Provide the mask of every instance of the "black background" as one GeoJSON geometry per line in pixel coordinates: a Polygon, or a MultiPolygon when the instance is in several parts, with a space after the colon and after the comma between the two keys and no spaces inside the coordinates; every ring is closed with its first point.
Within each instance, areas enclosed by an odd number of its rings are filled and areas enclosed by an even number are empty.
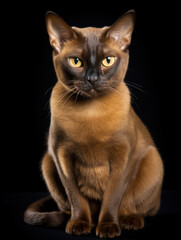
{"type": "Polygon", "coordinates": [[[51,50],[44,20],[46,11],[50,10],[57,13],[72,26],[84,27],[89,26],[102,27],[106,25],[111,25],[124,13],[130,9],[135,9],[137,18],[130,51],[130,62],[125,82],[136,84],[136,88],[130,86],[132,97],[132,104],[135,110],[149,129],[164,161],[165,173],[163,188],[167,190],[180,190],[180,127],[181,123],[180,106],[180,22],[179,4],[171,3],[167,1],[162,4],[152,1],[138,1],[123,3],[119,1],[90,2],[66,2],[58,1],[54,4],[43,3],[43,5],[31,1],[8,6],[4,11],[4,17],[1,23],[5,30],[1,30],[4,42],[5,60],[6,72],[2,80],[6,85],[0,89],[3,97],[2,105],[5,111],[2,117],[5,122],[2,126],[3,137],[3,149],[6,153],[0,158],[5,165],[1,170],[5,177],[4,182],[5,192],[14,192],[47,191],[42,179],[40,169],[40,160],[46,150],[46,138],[50,121],[49,100],[51,90],[56,81],[52,61],[51,50]]]}

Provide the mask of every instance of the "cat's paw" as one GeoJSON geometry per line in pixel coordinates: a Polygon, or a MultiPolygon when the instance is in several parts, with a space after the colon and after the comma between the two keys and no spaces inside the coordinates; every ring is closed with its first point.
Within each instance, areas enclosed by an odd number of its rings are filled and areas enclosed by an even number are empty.
{"type": "Polygon", "coordinates": [[[121,232],[120,226],[117,223],[113,222],[100,222],[97,227],[96,230],[96,235],[100,237],[101,238],[107,238],[105,237],[113,238],[117,236],[120,236],[121,232]]]}
{"type": "Polygon", "coordinates": [[[120,219],[120,226],[125,229],[129,230],[134,229],[132,230],[137,230],[143,228],[144,226],[144,218],[140,215],[130,215],[128,216],[122,216],[120,219]]]}
{"type": "Polygon", "coordinates": [[[89,222],[82,220],[69,220],[67,223],[65,231],[67,231],[65,232],[69,234],[80,235],[87,234],[91,232],[91,224],[89,222]]]}

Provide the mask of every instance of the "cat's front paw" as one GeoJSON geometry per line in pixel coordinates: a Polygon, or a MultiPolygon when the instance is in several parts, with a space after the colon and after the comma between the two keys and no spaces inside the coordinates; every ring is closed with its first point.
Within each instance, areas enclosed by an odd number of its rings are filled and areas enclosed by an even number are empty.
{"type": "Polygon", "coordinates": [[[100,222],[97,227],[96,230],[96,235],[100,237],[101,238],[107,238],[105,237],[113,238],[117,236],[120,236],[121,232],[120,226],[117,223],[113,222],[100,222]]]}
{"type": "Polygon", "coordinates": [[[69,220],[67,223],[65,231],[67,231],[65,232],[69,234],[80,235],[87,234],[91,232],[91,224],[89,222],[82,220],[69,220]]]}

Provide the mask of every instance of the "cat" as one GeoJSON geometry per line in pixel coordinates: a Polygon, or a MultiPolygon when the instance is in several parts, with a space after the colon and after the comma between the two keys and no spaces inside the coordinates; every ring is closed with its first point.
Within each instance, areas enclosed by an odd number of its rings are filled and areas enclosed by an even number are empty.
{"type": "Polygon", "coordinates": [[[135,10],[130,10],[119,18],[111,27],[96,28],[92,27],[83,28],[71,27],[60,17],[51,11],[46,14],[46,25],[50,43],[53,49],[53,62],[58,81],[52,91],[50,102],[51,118],[48,141],[48,149],[42,160],[41,169],[48,189],[51,195],[30,205],[24,213],[24,221],[29,224],[56,227],[67,221],[65,229],[66,233],[78,235],[89,234],[94,227],[97,236],[112,238],[121,234],[121,229],[140,229],[144,227],[144,217],[155,215],[159,208],[164,170],[161,157],[146,127],[136,114],[131,106],[130,92],[124,81],[129,61],[129,47],[135,23],[135,10]],[[51,200],[57,203],[58,211],[45,211],[51,200]]]}

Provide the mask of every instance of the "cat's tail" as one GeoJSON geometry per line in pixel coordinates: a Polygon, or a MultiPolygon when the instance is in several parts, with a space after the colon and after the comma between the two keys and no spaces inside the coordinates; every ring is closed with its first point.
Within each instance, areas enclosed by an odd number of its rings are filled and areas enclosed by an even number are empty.
{"type": "Polygon", "coordinates": [[[67,217],[66,213],[59,210],[60,211],[52,211],[52,209],[55,209],[55,203],[52,197],[50,196],[49,196],[33,203],[25,210],[24,215],[24,221],[28,224],[41,226],[50,227],[57,227],[61,225],[66,219],[67,217]]]}

